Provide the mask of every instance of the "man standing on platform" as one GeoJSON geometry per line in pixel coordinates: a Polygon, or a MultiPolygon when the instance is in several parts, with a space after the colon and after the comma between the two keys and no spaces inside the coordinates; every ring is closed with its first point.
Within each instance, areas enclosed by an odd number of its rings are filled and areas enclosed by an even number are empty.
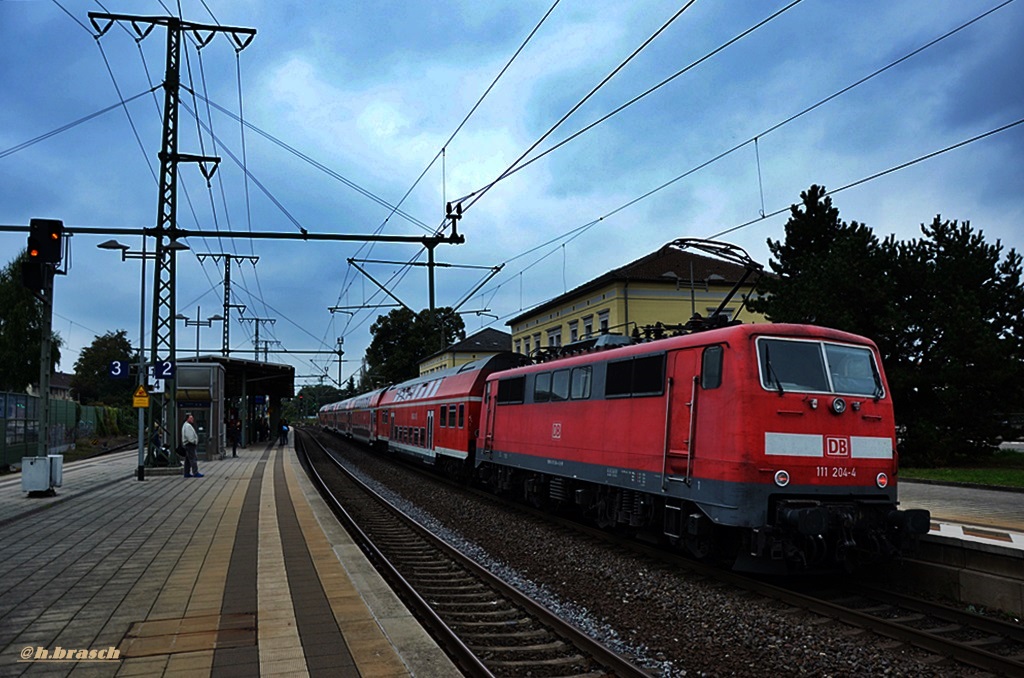
{"type": "Polygon", "coordinates": [[[198,436],[194,426],[194,420],[193,416],[190,412],[186,417],[185,421],[182,427],[181,438],[185,450],[184,463],[184,477],[189,478],[193,477],[198,478],[204,477],[198,470],[196,451],[198,440],[198,436]]]}

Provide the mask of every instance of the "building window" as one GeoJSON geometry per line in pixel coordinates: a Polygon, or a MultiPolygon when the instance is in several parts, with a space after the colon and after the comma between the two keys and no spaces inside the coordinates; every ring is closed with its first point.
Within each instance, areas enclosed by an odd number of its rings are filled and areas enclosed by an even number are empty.
{"type": "Polygon", "coordinates": [[[547,330],[548,347],[560,347],[562,343],[561,340],[561,326],[553,329],[547,330]]]}
{"type": "Polygon", "coordinates": [[[517,353],[521,353],[521,347],[522,349],[521,340],[516,339],[515,344],[515,352],[517,353]]]}
{"type": "Polygon", "coordinates": [[[569,322],[569,328],[570,342],[575,342],[579,339],[578,330],[578,321],[574,320],[569,322]]]}
{"type": "Polygon", "coordinates": [[[584,338],[590,338],[593,333],[593,315],[588,315],[583,318],[584,328],[584,338]]]}
{"type": "Polygon", "coordinates": [[[531,349],[531,347],[530,338],[528,337],[524,339],[525,352],[524,350],[524,355],[530,355],[531,349]]]}
{"type": "MultiPolygon", "coordinates": [[[[723,309],[720,315],[724,317],[728,321],[732,321],[735,311],[735,310],[731,308],[723,309]]],[[[718,307],[717,306],[713,307],[706,307],[707,317],[709,317],[716,311],[718,307]]]]}
{"type": "Polygon", "coordinates": [[[598,313],[599,330],[601,334],[606,334],[609,330],[609,310],[605,310],[598,313]]]}

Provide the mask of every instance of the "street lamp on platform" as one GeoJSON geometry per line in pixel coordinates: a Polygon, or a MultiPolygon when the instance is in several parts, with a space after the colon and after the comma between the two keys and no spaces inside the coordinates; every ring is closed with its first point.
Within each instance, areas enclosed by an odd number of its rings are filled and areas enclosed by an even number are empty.
{"type": "Polygon", "coordinates": [[[192,326],[196,326],[196,357],[199,358],[200,334],[200,327],[211,327],[214,322],[221,321],[226,321],[225,317],[219,314],[210,317],[204,320],[200,320],[200,307],[197,305],[197,317],[193,320],[182,314],[177,314],[175,318],[184,322],[186,327],[192,326]]]}
{"type": "MultiPolygon", "coordinates": [[[[146,248],[146,241],[144,236],[142,251],[131,251],[129,246],[112,239],[96,246],[101,249],[120,251],[122,260],[133,259],[138,259],[142,260],[140,291],[140,326],[139,345],[138,386],[146,386],[146,374],[144,357],[145,353],[145,307],[146,285],[146,260],[157,258],[156,252],[148,252],[146,248]]],[[[145,480],[145,440],[144,433],[145,425],[143,408],[138,408],[138,434],[139,454],[137,474],[137,480],[145,480]]],[[[177,251],[190,249],[188,245],[172,240],[166,248],[177,251]]]]}

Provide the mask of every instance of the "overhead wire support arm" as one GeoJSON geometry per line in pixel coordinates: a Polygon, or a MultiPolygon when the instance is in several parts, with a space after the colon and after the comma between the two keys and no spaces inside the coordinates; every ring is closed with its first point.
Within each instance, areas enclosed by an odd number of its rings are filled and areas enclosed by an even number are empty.
{"type": "MultiPolygon", "coordinates": [[[[196,237],[205,238],[291,240],[315,241],[363,242],[418,244],[425,246],[441,244],[463,244],[465,240],[463,236],[418,236],[361,234],[311,233],[256,231],[223,231],[190,229],[178,227],[173,230],[176,238],[196,237]]],[[[134,228],[74,226],[65,226],[65,232],[71,234],[96,235],[155,236],[163,232],[157,227],[140,227],[134,228]]],[[[27,231],[27,226],[8,226],[0,225],[0,231],[27,231]]]]}
{"type": "Polygon", "coordinates": [[[355,262],[354,259],[348,259],[348,263],[354,267],[382,290],[386,294],[397,302],[399,306],[413,312],[411,308],[410,308],[389,290],[355,262]]]}
{"type": "Polygon", "coordinates": [[[404,306],[401,304],[367,304],[369,305],[347,306],[334,306],[328,307],[329,312],[334,313],[343,313],[353,315],[355,311],[367,309],[392,308],[399,308],[404,306]]]}
{"type": "Polygon", "coordinates": [[[222,355],[226,357],[230,355],[230,308],[239,308],[242,314],[247,307],[243,304],[231,304],[231,261],[243,262],[248,260],[254,267],[259,260],[259,255],[240,255],[223,253],[196,253],[197,258],[201,264],[209,257],[217,264],[220,258],[224,258],[224,272],[223,287],[224,291],[223,312],[224,321],[222,332],[222,355]]]}

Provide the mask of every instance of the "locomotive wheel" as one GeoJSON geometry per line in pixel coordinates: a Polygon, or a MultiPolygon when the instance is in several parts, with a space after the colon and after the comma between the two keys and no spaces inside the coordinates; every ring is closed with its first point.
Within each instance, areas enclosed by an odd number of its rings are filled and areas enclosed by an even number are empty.
{"type": "Polygon", "coordinates": [[[706,534],[704,535],[686,535],[684,538],[684,546],[689,554],[698,560],[705,560],[709,558],[713,549],[713,541],[710,535],[706,534]]]}

